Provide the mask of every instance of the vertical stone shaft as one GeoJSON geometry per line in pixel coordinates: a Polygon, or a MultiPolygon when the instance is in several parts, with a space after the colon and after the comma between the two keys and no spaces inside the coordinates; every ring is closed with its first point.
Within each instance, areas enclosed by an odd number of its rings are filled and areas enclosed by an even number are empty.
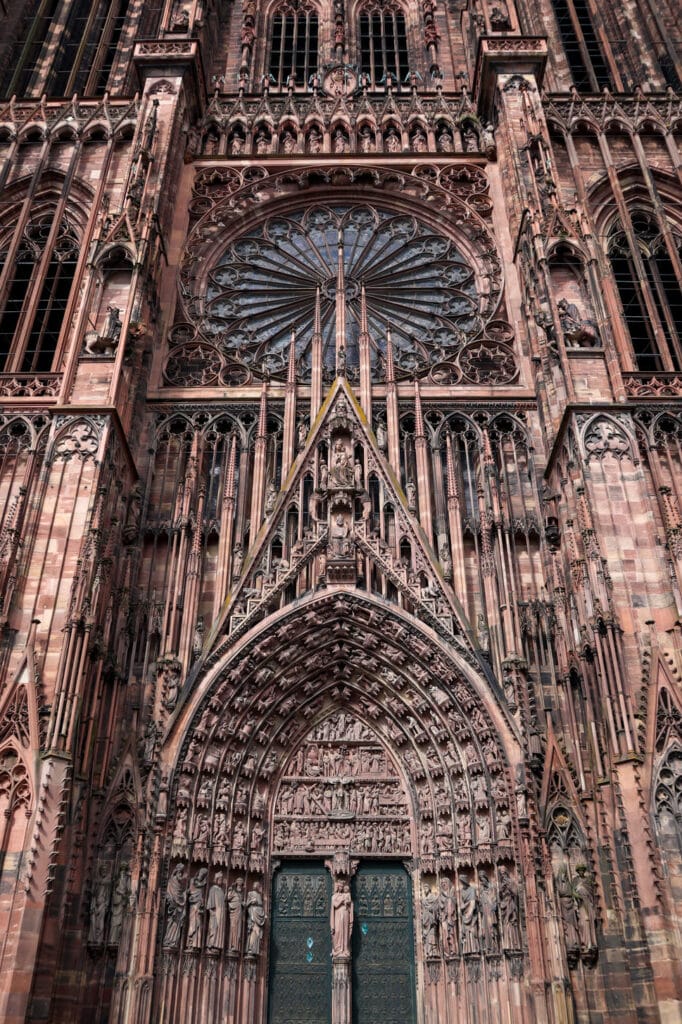
{"type": "Polygon", "coordinates": [[[291,337],[288,370],[285,397],[283,436],[282,465],[282,480],[284,481],[290,469],[294,459],[294,454],[296,419],[296,353],[295,349],[296,343],[295,331],[291,331],[291,337]]]}
{"type": "Polygon", "coordinates": [[[213,616],[215,621],[218,615],[223,602],[229,589],[234,520],[236,448],[236,435],[232,434],[223,494],[220,522],[220,536],[217,561],[213,616]]]}
{"type": "Polygon", "coordinates": [[[400,479],[400,450],[398,402],[394,368],[392,341],[390,327],[387,326],[386,343],[386,406],[388,455],[389,461],[398,479],[400,479]]]}
{"type": "Polygon", "coordinates": [[[261,393],[258,431],[255,443],[254,463],[252,487],[250,518],[250,539],[252,544],[260,527],[263,516],[265,482],[267,449],[267,387],[264,381],[261,393]]]}
{"type": "Polygon", "coordinates": [[[431,481],[429,469],[429,446],[425,435],[419,384],[415,380],[415,452],[417,472],[417,482],[419,517],[422,526],[430,543],[433,544],[431,481]]]}

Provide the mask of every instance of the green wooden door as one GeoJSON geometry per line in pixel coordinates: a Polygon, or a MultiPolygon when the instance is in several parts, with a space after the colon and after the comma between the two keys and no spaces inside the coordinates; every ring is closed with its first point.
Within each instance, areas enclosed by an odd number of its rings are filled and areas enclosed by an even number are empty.
{"type": "Polygon", "coordinates": [[[331,877],[321,864],[292,863],[281,866],[273,879],[273,905],[270,955],[269,1024],[329,1024],[331,1017],[331,960],[330,909],[331,877]]]}
{"type": "Polygon", "coordinates": [[[416,1012],[413,920],[410,878],[401,865],[362,863],[353,880],[354,915],[352,992],[353,1000],[353,1024],[416,1024],[416,1012]]]}

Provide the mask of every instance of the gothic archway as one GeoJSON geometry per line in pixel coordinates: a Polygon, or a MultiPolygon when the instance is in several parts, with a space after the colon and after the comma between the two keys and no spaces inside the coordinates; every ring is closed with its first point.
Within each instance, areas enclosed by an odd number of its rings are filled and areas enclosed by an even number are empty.
{"type": "Polygon", "coordinates": [[[156,1020],[183,1020],[190,1005],[206,1007],[205,1020],[218,1020],[227,1006],[236,1022],[266,1019],[272,873],[282,859],[327,861],[336,883],[348,884],[356,863],[364,858],[407,867],[412,883],[416,929],[416,973],[420,1020],[436,1022],[449,1004],[465,1022],[492,985],[524,1019],[519,984],[525,964],[520,831],[528,827],[520,748],[511,719],[490,687],[467,660],[425,626],[387,602],[336,586],[269,617],[238,641],[231,652],[211,666],[177,710],[164,741],[163,760],[171,771],[161,882],[165,894],[158,922],[156,1020]]]}

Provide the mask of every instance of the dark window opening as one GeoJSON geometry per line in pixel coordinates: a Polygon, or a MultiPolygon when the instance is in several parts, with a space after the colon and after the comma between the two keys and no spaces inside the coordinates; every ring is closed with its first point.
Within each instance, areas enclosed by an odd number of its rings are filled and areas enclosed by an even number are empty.
{"type": "Polygon", "coordinates": [[[55,15],[59,0],[44,0],[43,4],[34,5],[36,9],[33,16],[28,15],[24,20],[22,36],[18,39],[8,62],[2,85],[2,95],[8,97],[15,95],[21,98],[30,94],[30,84],[39,63],[40,56],[55,15]]]}
{"type": "Polygon", "coordinates": [[[0,319],[0,372],[6,371],[9,358],[31,280],[35,265],[34,260],[27,254],[19,256],[16,266],[14,278],[11,284],[3,313],[0,319]]]}
{"type": "Polygon", "coordinates": [[[51,370],[76,268],[75,254],[62,261],[53,258],[50,262],[29,336],[21,367],[22,372],[43,372],[51,370]]]}
{"type": "Polygon", "coordinates": [[[318,64],[318,15],[310,12],[300,12],[295,14],[279,13],[273,17],[269,69],[269,74],[276,85],[280,87],[285,86],[290,76],[294,76],[297,86],[306,86],[312,74],[316,73],[318,64]]]}
{"type": "Polygon", "coordinates": [[[362,13],[360,17],[360,36],[361,72],[369,77],[371,86],[381,85],[385,83],[387,74],[391,74],[399,83],[408,75],[408,54],[405,18],[402,12],[381,9],[362,13]]]}
{"type": "Polygon", "coordinates": [[[576,89],[586,91],[592,91],[606,87],[612,87],[612,78],[594,28],[586,0],[553,0],[555,14],[559,31],[576,89]]]}

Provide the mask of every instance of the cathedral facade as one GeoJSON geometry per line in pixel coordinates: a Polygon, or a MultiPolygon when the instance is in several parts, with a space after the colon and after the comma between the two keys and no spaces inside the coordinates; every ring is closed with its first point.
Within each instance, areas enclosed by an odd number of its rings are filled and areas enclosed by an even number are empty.
{"type": "Polygon", "coordinates": [[[0,1018],[10,1024],[559,1024],[680,1022],[682,1006],[682,31],[675,0],[225,0],[30,0],[6,6],[0,54],[0,1018]]]}

